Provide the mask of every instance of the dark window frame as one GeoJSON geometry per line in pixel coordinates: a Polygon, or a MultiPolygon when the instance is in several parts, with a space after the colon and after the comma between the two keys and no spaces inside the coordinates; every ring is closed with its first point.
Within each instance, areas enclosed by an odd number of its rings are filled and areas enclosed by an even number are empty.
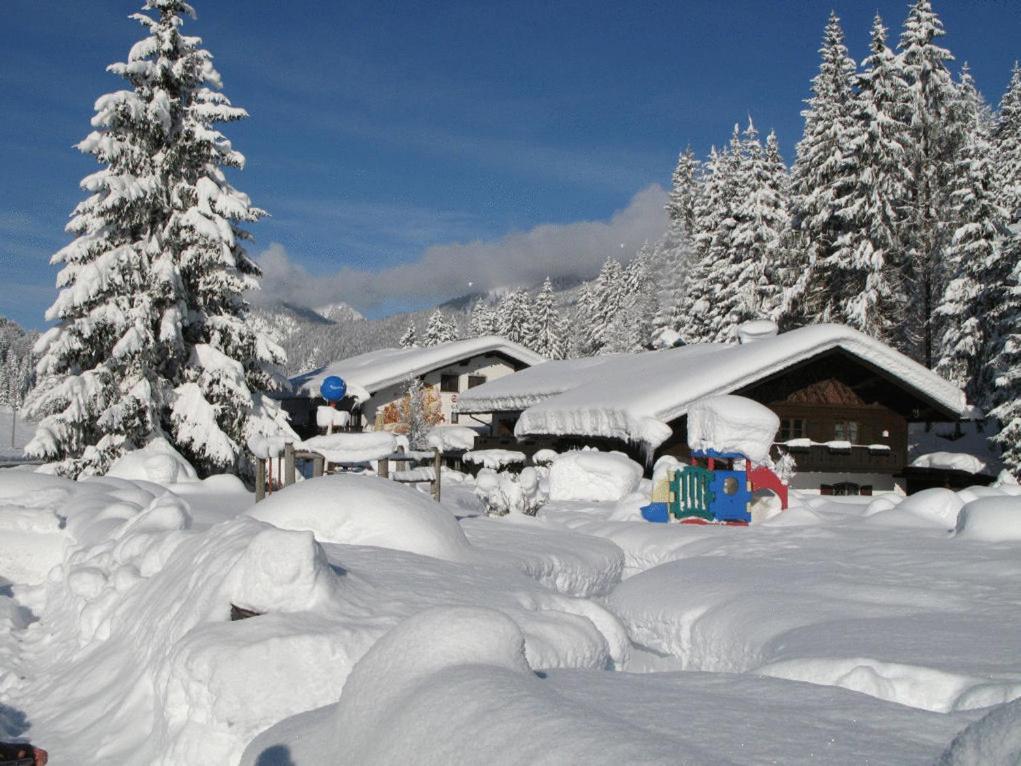
{"type": "Polygon", "coordinates": [[[440,391],[447,393],[460,393],[460,376],[455,374],[441,374],[440,379],[440,391]]]}
{"type": "Polygon", "coordinates": [[[467,379],[467,389],[469,390],[475,387],[485,384],[487,381],[487,377],[484,375],[469,375],[467,379]]]}

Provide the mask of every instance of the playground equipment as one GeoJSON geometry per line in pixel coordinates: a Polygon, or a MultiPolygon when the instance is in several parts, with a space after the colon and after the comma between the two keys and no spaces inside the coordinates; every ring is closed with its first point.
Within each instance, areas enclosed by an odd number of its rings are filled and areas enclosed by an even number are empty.
{"type": "Polygon", "coordinates": [[[673,518],[688,524],[712,524],[747,525],[751,520],[750,505],[757,490],[770,490],[779,497],[783,510],[788,506],[788,488],[774,472],[765,466],[755,465],[742,453],[692,450],[691,464],[672,469],[663,482],[667,485],[654,487],[653,502],[641,509],[642,516],[648,521],[666,523],[673,518]]]}

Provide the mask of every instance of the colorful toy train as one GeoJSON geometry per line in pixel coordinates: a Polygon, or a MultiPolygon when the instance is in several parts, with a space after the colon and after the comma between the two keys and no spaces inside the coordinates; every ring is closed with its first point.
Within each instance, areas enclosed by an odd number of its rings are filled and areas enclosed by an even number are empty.
{"type": "Polygon", "coordinates": [[[712,524],[747,525],[751,520],[750,505],[757,490],[770,490],[779,497],[783,510],[788,506],[788,488],[774,472],[765,466],[756,466],[742,453],[722,453],[711,450],[691,452],[691,464],[672,469],[654,486],[652,502],[641,509],[642,515],[647,521],[665,523],[673,518],[688,524],[712,524]]]}

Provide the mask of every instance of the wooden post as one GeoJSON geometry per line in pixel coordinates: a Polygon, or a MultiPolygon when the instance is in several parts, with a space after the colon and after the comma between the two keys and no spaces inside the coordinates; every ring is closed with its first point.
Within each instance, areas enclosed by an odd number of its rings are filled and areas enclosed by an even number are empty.
{"type": "Polygon", "coordinates": [[[378,476],[385,479],[389,478],[389,457],[384,457],[379,459],[377,464],[378,466],[377,470],[378,476]]]}
{"type": "Polygon", "coordinates": [[[438,503],[441,498],[441,477],[442,455],[439,449],[434,448],[434,459],[433,463],[435,474],[435,481],[433,491],[434,498],[438,503]]]}
{"type": "Polygon", "coordinates": [[[289,442],[285,444],[284,451],[284,487],[295,484],[295,451],[293,443],[289,442]]]}
{"type": "Polygon", "coordinates": [[[318,454],[313,457],[313,478],[317,478],[323,476],[325,472],[325,459],[323,455],[318,454]]]}
{"type": "Polygon", "coordinates": [[[256,458],[256,477],[255,498],[257,503],[265,498],[266,484],[266,464],[264,460],[260,458],[256,458]]]}

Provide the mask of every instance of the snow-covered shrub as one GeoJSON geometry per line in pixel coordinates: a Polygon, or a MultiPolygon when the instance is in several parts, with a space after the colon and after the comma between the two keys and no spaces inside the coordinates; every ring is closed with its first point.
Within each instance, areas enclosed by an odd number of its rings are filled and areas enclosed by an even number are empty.
{"type": "Polygon", "coordinates": [[[562,454],[551,464],[549,477],[550,499],[557,501],[579,501],[616,502],[637,489],[643,473],[642,467],[620,452],[602,452],[594,450],[582,450],[562,454]]]}
{"type": "Polygon", "coordinates": [[[453,515],[426,495],[412,488],[371,476],[341,474],[322,477],[291,486],[256,505],[247,515],[283,529],[312,531],[318,541],[396,549],[447,560],[464,560],[469,554],[469,544],[453,515]]]}
{"type": "Polygon", "coordinates": [[[1005,495],[978,498],[964,505],[957,517],[955,536],[961,538],[994,542],[1021,541],[1021,497],[1005,495]]]}
{"type": "Polygon", "coordinates": [[[476,478],[475,495],[480,498],[488,514],[497,516],[515,513],[533,516],[548,498],[548,492],[541,469],[526,467],[518,475],[505,471],[498,472],[491,468],[482,468],[476,478]]]}

